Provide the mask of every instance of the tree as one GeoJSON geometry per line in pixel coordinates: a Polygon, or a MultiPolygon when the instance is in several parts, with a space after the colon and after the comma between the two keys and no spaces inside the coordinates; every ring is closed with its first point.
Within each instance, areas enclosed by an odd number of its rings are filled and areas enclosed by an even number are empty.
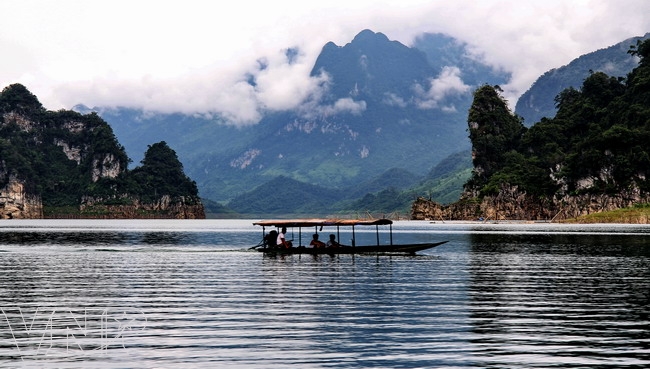
{"type": "Polygon", "coordinates": [[[518,148],[522,135],[526,130],[520,118],[512,114],[505,100],[500,94],[501,89],[497,86],[483,85],[474,92],[474,99],[469,111],[468,119],[469,135],[472,145],[472,155],[474,167],[472,177],[466,186],[467,191],[478,190],[487,183],[488,179],[503,166],[506,153],[518,148]]]}
{"type": "Polygon", "coordinates": [[[490,86],[483,86],[476,91],[468,119],[470,135],[473,147],[474,171],[472,178],[465,186],[466,190],[488,194],[499,192],[502,185],[507,183],[537,198],[589,192],[615,195],[635,188],[646,192],[650,190],[650,150],[647,144],[650,140],[650,65],[645,60],[650,53],[650,39],[638,44],[633,54],[642,58],[638,66],[629,74],[626,80],[610,77],[601,72],[593,73],[585,79],[580,90],[568,88],[555,97],[558,111],[553,119],[543,119],[528,130],[522,129],[498,94],[498,89],[490,86]]]}
{"type": "Polygon", "coordinates": [[[30,115],[41,113],[45,111],[42,105],[36,96],[31,93],[23,84],[13,84],[12,85],[5,87],[0,94],[0,111],[5,112],[14,111],[21,114],[30,115]]]}
{"type": "Polygon", "coordinates": [[[169,147],[165,141],[162,141],[153,145],[149,145],[144,157],[141,162],[142,166],[135,168],[131,173],[131,178],[135,183],[136,186],[131,190],[138,193],[143,200],[148,201],[155,200],[167,194],[173,198],[182,196],[190,198],[198,198],[198,189],[195,182],[185,175],[182,164],[178,159],[176,152],[169,147]]]}

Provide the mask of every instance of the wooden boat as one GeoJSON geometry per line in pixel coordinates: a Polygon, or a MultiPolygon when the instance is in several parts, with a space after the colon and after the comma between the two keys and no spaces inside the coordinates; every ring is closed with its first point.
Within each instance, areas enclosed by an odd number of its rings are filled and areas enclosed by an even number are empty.
{"type": "MultiPolygon", "coordinates": [[[[332,255],[339,254],[399,254],[414,255],[418,252],[444,244],[449,241],[429,243],[407,244],[393,244],[392,221],[388,219],[374,219],[370,220],[348,219],[290,219],[288,220],[268,220],[255,222],[252,224],[262,226],[263,238],[259,244],[250,248],[268,254],[328,254],[332,255]],[[306,246],[303,242],[303,228],[314,227],[314,231],[309,233],[318,233],[325,227],[336,227],[336,239],[340,240],[340,227],[351,227],[352,236],[351,245],[342,245],[327,247],[316,247],[306,246]],[[355,226],[374,226],[376,230],[376,244],[366,245],[356,245],[355,226]],[[295,232],[293,241],[298,243],[289,247],[276,246],[277,230],[283,228],[298,228],[298,236],[296,241],[295,232]],[[388,239],[387,244],[380,244],[380,226],[388,226],[388,239]],[[271,231],[267,233],[266,227],[272,227],[271,231]]],[[[312,237],[304,237],[306,242],[310,241],[312,237]]]]}

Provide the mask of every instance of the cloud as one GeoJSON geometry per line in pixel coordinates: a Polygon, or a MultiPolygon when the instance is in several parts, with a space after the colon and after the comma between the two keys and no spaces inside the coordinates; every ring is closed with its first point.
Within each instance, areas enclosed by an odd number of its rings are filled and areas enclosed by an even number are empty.
{"type": "Polygon", "coordinates": [[[381,102],[387,105],[402,108],[408,107],[408,103],[403,98],[399,96],[394,93],[386,93],[381,102]]]}
{"type": "Polygon", "coordinates": [[[326,75],[309,76],[314,60],[306,59],[304,55],[294,56],[290,61],[286,55],[286,50],[279,50],[263,59],[244,62],[235,67],[207,68],[190,72],[178,77],[158,78],[152,75],[146,75],[136,80],[114,75],[98,77],[92,80],[78,82],[72,85],[60,86],[56,90],[57,96],[65,101],[74,102],[80,96],[87,96],[84,104],[94,106],[119,106],[135,108],[143,108],[165,113],[180,112],[190,114],[208,114],[220,117],[225,123],[236,124],[253,124],[258,122],[266,111],[273,111],[295,109],[309,99],[318,99],[321,95],[320,90],[328,80],[326,75]]]}
{"type": "MultiPolygon", "coordinates": [[[[466,42],[474,56],[512,73],[512,80],[502,87],[511,104],[544,72],[566,64],[578,56],[619,42],[626,38],[642,35],[650,30],[650,2],[646,0],[628,0],[623,3],[606,0],[486,1],[459,0],[455,1],[425,0],[379,1],[375,0],[307,2],[241,0],[227,4],[194,0],[161,0],[157,1],[95,0],[3,0],[0,4],[1,24],[0,43],[3,53],[0,63],[0,86],[23,82],[49,109],[69,108],[80,103],[91,106],[124,106],[169,112],[173,111],[220,116],[236,124],[253,124],[266,112],[294,108],[317,100],[327,84],[326,76],[310,76],[310,71],[322,47],[330,41],[343,46],[363,29],[370,29],[408,45],[423,32],[443,32],[466,42]],[[289,48],[298,54],[287,53],[289,48]]],[[[451,73],[430,86],[422,86],[422,104],[433,103],[439,95],[459,90],[451,73]]],[[[362,111],[364,102],[345,100],[325,108],[322,113],[362,111]]],[[[385,101],[400,104],[399,98],[387,96],[385,101]]]]}
{"type": "Polygon", "coordinates": [[[445,66],[438,77],[430,80],[430,87],[427,89],[418,84],[413,87],[416,97],[416,105],[421,109],[429,109],[440,108],[444,111],[454,111],[448,106],[439,106],[447,97],[460,95],[469,92],[470,86],[464,84],[460,76],[461,73],[458,67],[445,66]]]}
{"type": "Polygon", "coordinates": [[[366,101],[355,101],[351,98],[343,98],[337,100],[332,106],[328,106],[324,107],[324,112],[326,116],[335,115],[341,113],[349,113],[355,115],[360,115],[366,108],[366,101]]]}
{"type": "Polygon", "coordinates": [[[310,120],[320,118],[325,118],[340,114],[346,114],[359,115],[365,111],[367,107],[366,101],[356,101],[351,98],[340,98],[332,104],[322,104],[319,99],[309,101],[302,105],[297,110],[300,116],[306,120],[310,120]]]}

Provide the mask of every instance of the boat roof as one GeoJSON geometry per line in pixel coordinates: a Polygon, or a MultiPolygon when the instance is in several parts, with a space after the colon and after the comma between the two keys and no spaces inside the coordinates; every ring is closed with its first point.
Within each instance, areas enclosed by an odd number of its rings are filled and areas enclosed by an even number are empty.
{"type": "Polygon", "coordinates": [[[337,219],[333,218],[323,219],[313,218],[315,219],[289,219],[267,220],[258,221],[253,223],[255,225],[282,227],[300,227],[323,226],[345,226],[368,225],[388,225],[394,223],[389,219],[337,219]]]}

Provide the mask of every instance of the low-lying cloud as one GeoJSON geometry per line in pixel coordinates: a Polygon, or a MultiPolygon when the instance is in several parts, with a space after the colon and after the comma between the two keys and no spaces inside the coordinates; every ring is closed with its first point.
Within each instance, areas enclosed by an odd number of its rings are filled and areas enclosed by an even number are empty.
{"type": "MultiPolygon", "coordinates": [[[[512,73],[512,81],[501,86],[511,105],[542,73],[566,64],[578,56],[650,31],[650,1],[630,0],[623,3],[601,0],[525,2],[512,0],[478,2],[469,0],[439,1],[408,0],[378,4],[372,0],[284,3],[243,0],[225,6],[221,3],[195,0],[150,2],[112,1],[4,1],[0,2],[0,13],[4,15],[0,40],[3,55],[0,59],[0,88],[13,83],[22,83],[40,99],[48,109],[70,108],[77,104],[112,107],[119,106],[164,112],[178,112],[218,117],[231,124],[254,124],[271,111],[316,109],[311,114],[361,113],[365,108],[364,102],[348,99],[324,106],[319,103],[328,86],[327,75],[311,76],[310,72],[322,47],[329,41],[344,45],[363,29],[372,29],[407,45],[424,32],[446,33],[464,42],[488,64],[512,73]]],[[[420,108],[452,109],[443,104],[444,96],[469,92],[453,65],[429,83],[415,88],[420,108]]],[[[412,103],[404,96],[384,95],[384,103],[398,105],[412,103]]]]}
{"type": "Polygon", "coordinates": [[[461,72],[458,67],[446,66],[438,77],[430,80],[430,86],[426,87],[416,84],[414,88],[416,99],[416,105],[422,109],[431,109],[440,108],[446,111],[450,110],[450,106],[441,106],[448,97],[453,97],[464,94],[469,92],[471,87],[463,82],[461,78],[461,72]]]}

